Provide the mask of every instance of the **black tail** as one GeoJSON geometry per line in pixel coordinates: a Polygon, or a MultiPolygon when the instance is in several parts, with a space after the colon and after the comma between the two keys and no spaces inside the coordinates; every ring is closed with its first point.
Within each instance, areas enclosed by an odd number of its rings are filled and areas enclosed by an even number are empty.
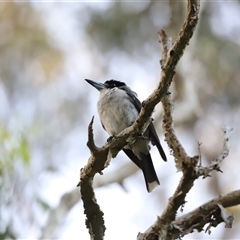
{"type": "Polygon", "coordinates": [[[146,155],[142,153],[141,154],[140,158],[141,156],[142,169],[145,180],[146,186],[147,187],[147,191],[150,192],[156,187],[159,185],[160,185],[160,183],[159,181],[155,170],[153,164],[150,154],[146,155]]]}
{"type": "Polygon", "coordinates": [[[142,164],[140,159],[134,154],[132,150],[128,149],[123,149],[124,153],[137,165],[141,170],[142,168],[142,164]]]}

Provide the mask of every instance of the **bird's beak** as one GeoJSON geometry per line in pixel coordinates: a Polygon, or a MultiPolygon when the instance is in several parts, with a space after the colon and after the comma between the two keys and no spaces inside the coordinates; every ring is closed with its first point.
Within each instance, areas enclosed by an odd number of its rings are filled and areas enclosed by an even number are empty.
{"type": "Polygon", "coordinates": [[[101,90],[106,88],[104,84],[103,83],[99,83],[88,79],[85,79],[88,83],[94,87],[99,91],[101,91],[101,90]]]}

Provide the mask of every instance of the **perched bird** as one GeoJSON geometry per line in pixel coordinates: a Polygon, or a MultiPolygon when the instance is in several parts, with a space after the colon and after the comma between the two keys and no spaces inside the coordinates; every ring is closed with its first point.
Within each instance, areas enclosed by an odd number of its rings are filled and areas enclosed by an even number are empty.
{"type": "MultiPolygon", "coordinates": [[[[85,79],[87,82],[97,89],[100,93],[99,100],[97,104],[98,112],[103,128],[106,130],[110,137],[116,135],[122,131],[126,128],[133,124],[137,117],[141,109],[141,103],[137,97],[137,94],[130,89],[124,82],[113,80],[109,80],[104,83],[100,83],[87,79],[85,79]]],[[[156,186],[160,185],[157,175],[154,168],[150,153],[149,152],[150,148],[148,144],[149,140],[153,145],[156,145],[161,156],[164,161],[167,161],[166,156],[160,142],[153,124],[151,122],[149,126],[145,132],[143,137],[137,138],[135,142],[124,147],[123,151],[142,171],[144,176],[147,189],[148,192],[151,192],[156,186]]]]}

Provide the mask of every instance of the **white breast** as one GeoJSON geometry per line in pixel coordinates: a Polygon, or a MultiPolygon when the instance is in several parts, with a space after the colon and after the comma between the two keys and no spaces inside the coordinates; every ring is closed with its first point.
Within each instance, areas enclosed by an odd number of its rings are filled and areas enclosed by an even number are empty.
{"type": "Polygon", "coordinates": [[[106,130],[110,136],[118,134],[120,132],[133,123],[136,119],[138,115],[138,112],[134,105],[129,101],[129,97],[126,92],[117,88],[112,88],[114,89],[105,89],[100,92],[100,97],[98,103],[98,113],[101,121],[106,130]]]}

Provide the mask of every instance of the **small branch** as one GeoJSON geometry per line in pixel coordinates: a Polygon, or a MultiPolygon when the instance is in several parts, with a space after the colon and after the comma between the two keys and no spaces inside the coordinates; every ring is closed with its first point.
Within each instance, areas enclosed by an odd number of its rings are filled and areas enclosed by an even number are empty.
{"type": "Polygon", "coordinates": [[[183,171],[183,164],[188,165],[193,165],[197,163],[193,162],[192,161],[192,160],[187,154],[185,150],[178,139],[175,133],[173,126],[172,109],[172,105],[173,105],[170,98],[170,95],[165,95],[162,100],[163,108],[163,126],[165,138],[166,143],[167,142],[175,161],[175,165],[177,169],[177,171],[183,171]]]}
{"type": "Polygon", "coordinates": [[[88,129],[88,140],[87,145],[90,150],[94,152],[97,151],[97,148],[94,142],[94,138],[93,129],[94,116],[93,116],[89,124],[88,129]]]}
{"type": "Polygon", "coordinates": [[[166,62],[167,57],[168,53],[172,46],[172,41],[170,41],[170,37],[169,39],[165,31],[164,30],[160,30],[158,33],[159,39],[160,44],[161,42],[161,47],[162,51],[160,63],[161,67],[163,68],[163,67],[166,62]]]}
{"type": "Polygon", "coordinates": [[[213,160],[209,166],[208,167],[196,166],[196,168],[195,170],[197,175],[199,176],[203,176],[203,178],[209,177],[211,172],[214,170],[221,172],[220,165],[223,160],[228,156],[229,152],[229,147],[230,149],[229,142],[229,133],[233,130],[229,128],[228,129],[225,125],[223,128],[224,138],[223,145],[223,149],[222,153],[217,159],[213,160]]]}

